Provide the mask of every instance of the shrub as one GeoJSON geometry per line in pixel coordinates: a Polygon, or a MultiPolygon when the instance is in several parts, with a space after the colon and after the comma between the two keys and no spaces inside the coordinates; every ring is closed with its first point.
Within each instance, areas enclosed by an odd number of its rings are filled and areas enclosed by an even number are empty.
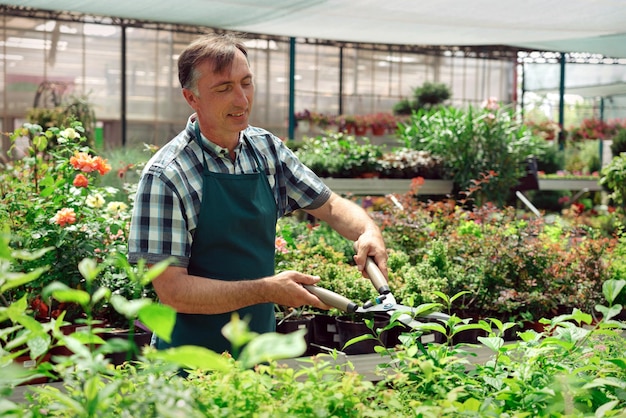
{"type": "Polygon", "coordinates": [[[488,201],[501,205],[508,200],[511,190],[526,173],[526,161],[529,156],[541,156],[548,142],[533,134],[510,109],[491,106],[479,109],[470,107],[466,110],[449,107],[443,107],[428,111],[424,110],[414,113],[399,131],[400,139],[406,147],[430,152],[434,157],[440,157],[443,163],[444,178],[453,179],[457,191],[464,191],[473,186],[473,182],[491,172],[492,181],[482,187],[483,200],[479,204],[488,201]]]}
{"type": "Polygon", "coordinates": [[[611,147],[612,156],[615,157],[619,156],[622,152],[626,152],[626,127],[622,127],[622,128],[618,130],[615,136],[613,137],[611,147]]]}

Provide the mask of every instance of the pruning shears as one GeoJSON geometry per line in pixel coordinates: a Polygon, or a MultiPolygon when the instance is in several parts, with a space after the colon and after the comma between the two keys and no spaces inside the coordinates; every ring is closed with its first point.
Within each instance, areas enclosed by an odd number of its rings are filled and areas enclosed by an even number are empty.
{"type": "Polygon", "coordinates": [[[411,328],[417,328],[421,323],[414,318],[419,317],[423,317],[432,320],[437,320],[443,322],[449,319],[448,315],[438,312],[432,312],[441,305],[435,303],[422,305],[417,308],[410,307],[402,304],[398,304],[384,276],[372,258],[368,257],[366,261],[365,268],[369,278],[379,295],[374,302],[369,301],[361,306],[347,298],[332,291],[315,285],[303,285],[307,290],[316,296],[323,302],[340,310],[349,313],[386,313],[391,316],[396,312],[403,313],[398,318],[399,321],[411,328]]]}

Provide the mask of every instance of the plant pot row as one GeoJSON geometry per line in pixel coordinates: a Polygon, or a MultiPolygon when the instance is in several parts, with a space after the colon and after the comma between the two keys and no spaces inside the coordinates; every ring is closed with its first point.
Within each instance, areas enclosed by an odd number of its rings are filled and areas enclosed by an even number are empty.
{"type": "MultiPolygon", "coordinates": [[[[362,318],[354,315],[333,316],[321,314],[309,314],[277,322],[277,333],[290,333],[300,329],[307,329],[305,340],[307,344],[307,351],[303,354],[306,356],[337,350],[349,355],[374,353],[377,345],[392,348],[400,343],[399,338],[400,334],[408,330],[402,326],[396,326],[383,332],[378,339],[369,339],[345,346],[347,342],[356,337],[368,334],[373,334],[362,318]]],[[[374,317],[374,329],[384,328],[389,322],[389,316],[382,314],[374,317]]]]}
{"type": "MultiPolygon", "coordinates": [[[[116,338],[124,340],[131,339],[135,346],[134,352],[128,352],[124,351],[120,352],[109,353],[105,356],[109,358],[114,365],[118,365],[127,360],[136,360],[138,351],[140,353],[144,346],[150,345],[152,337],[152,332],[145,328],[139,323],[131,336],[129,329],[120,329],[114,328],[108,329],[98,332],[98,336],[107,341],[116,338]]],[[[74,352],[62,345],[58,345],[51,348],[49,352],[54,360],[55,357],[66,356],[71,356],[74,352]]],[[[76,332],[86,331],[86,326],[82,325],[73,324],[61,326],[61,331],[66,335],[70,335],[76,332]]]]}

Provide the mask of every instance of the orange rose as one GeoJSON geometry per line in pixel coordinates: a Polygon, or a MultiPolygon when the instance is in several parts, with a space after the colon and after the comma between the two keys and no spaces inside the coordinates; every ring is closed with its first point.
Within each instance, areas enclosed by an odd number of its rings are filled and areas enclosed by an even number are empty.
{"type": "Polygon", "coordinates": [[[76,214],[73,208],[64,208],[59,210],[56,214],[51,220],[52,223],[55,223],[62,227],[72,224],[76,223],[76,214]]]}
{"type": "Polygon", "coordinates": [[[74,155],[70,159],[70,163],[74,168],[83,172],[91,172],[97,169],[96,165],[93,158],[89,154],[82,152],[76,151],[74,155]]]}
{"type": "Polygon", "coordinates": [[[94,166],[96,170],[101,174],[99,175],[104,175],[110,171],[111,170],[111,166],[106,159],[102,159],[101,157],[97,156],[93,159],[94,166]]]}
{"type": "Polygon", "coordinates": [[[88,178],[84,175],[79,173],[75,177],[73,184],[76,187],[88,187],[89,183],[89,182],[88,178]]]}

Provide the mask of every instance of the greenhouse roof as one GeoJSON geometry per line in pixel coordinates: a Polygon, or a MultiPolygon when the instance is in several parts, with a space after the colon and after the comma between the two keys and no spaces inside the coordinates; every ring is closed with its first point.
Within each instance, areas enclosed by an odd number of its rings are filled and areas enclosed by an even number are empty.
{"type": "Polygon", "coordinates": [[[349,42],[409,45],[438,45],[461,46],[499,45],[544,51],[571,52],[598,54],[615,58],[626,58],[626,0],[535,0],[513,1],[479,0],[440,0],[428,2],[408,0],[180,0],[176,2],[149,0],[120,1],[64,0],[15,0],[1,4],[135,20],[209,27],[250,33],[349,42]]]}

